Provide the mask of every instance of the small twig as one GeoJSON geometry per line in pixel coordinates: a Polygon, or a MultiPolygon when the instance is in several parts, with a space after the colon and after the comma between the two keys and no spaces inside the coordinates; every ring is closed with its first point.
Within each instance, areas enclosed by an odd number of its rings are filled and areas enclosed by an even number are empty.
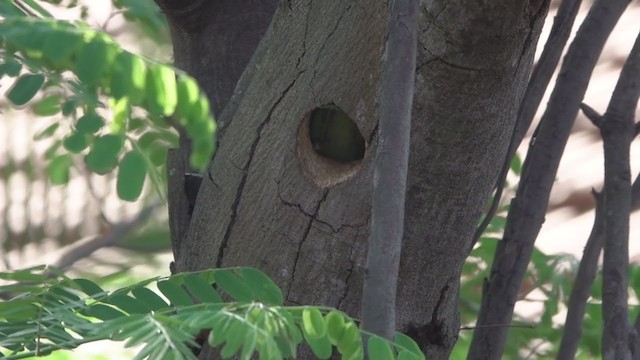
{"type": "Polygon", "coordinates": [[[481,328],[524,328],[535,329],[537,325],[527,324],[488,324],[486,325],[464,326],[462,326],[458,329],[463,330],[473,330],[481,328]]]}
{"type": "Polygon", "coordinates": [[[580,108],[587,118],[591,121],[593,125],[600,129],[602,125],[602,119],[603,117],[598,112],[588,105],[584,103],[580,103],[580,108]]]}
{"type": "Polygon", "coordinates": [[[109,22],[111,22],[117,15],[124,14],[124,12],[123,10],[119,10],[117,11],[112,11],[108,18],[105,20],[101,27],[101,28],[104,32],[108,32],[107,29],[109,22]]]}
{"type": "Polygon", "coordinates": [[[129,233],[134,230],[139,228],[141,224],[148,220],[155,210],[161,207],[162,203],[155,203],[144,208],[133,218],[127,221],[119,223],[114,225],[105,233],[87,240],[78,242],[68,246],[54,263],[57,268],[64,270],[69,268],[76,262],[91,255],[93,253],[101,248],[115,246],[129,233]]]}

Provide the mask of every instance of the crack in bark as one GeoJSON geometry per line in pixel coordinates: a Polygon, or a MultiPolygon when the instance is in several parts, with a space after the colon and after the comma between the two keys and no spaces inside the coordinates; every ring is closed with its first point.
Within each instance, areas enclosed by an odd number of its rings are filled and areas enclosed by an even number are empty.
{"type": "Polygon", "coordinates": [[[274,111],[294,85],[304,71],[300,71],[293,80],[283,91],[273,105],[262,122],[258,125],[256,137],[251,146],[248,159],[242,169],[240,169],[243,173],[237,189],[234,201],[231,207],[231,216],[221,243],[219,247],[218,258],[217,256],[215,267],[217,268],[221,267],[225,249],[228,245],[231,232],[235,224],[239,204],[242,197],[245,184],[248,177],[249,169],[253,160],[257,147],[261,139],[261,134],[264,128],[269,122],[274,111]]]}
{"type": "Polygon", "coordinates": [[[302,45],[303,49],[302,54],[298,57],[296,65],[296,69],[298,68],[302,59],[306,53],[306,41],[308,33],[309,22],[309,18],[311,11],[312,0],[309,0],[307,14],[305,22],[305,28],[304,32],[302,45]]]}
{"type": "MultiPolygon", "coordinates": [[[[359,233],[359,228],[358,228],[354,237],[354,244],[352,244],[348,257],[349,263],[350,261],[350,266],[347,270],[347,275],[344,280],[345,288],[341,297],[336,305],[336,308],[339,309],[343,302],[346,298],[350,289],[349,282],[350,279],[353,274],[356,262],[352,258],[353,254],[355,245],[354,245],[357,240],[359,233]]],[[[368,224],[368,218],[367,221],[368,224]]]]}
{"type": "Polygon", "coordinates": [[[432,344],[441,347],[446,346],[445,342],[447,339],[447,335],[443,333],[443,329],[445,321],[437,318],[439,318],[438,314],[442,305],[445,303],[447,293],[450,287],[449,282],[440,290],[440,294],[437,302],[431,315],[431,320],[427,323],[423,325],[415,324],[409,324],[406,331],[406,334],[415,340],[421,347],[424,351],[425,344],[432,344]]]}
{"type": "MultiPolygon", "coordinates": [[[[518,63],[514,70],[513,76],[514,74],[515,76],[518,72],[523,59],[528,51],[531,44],[536,24],[541,17],[545,17],[548,9],[549,1],[545,0],[539,4],[538,8],[530,19],[529,24],[529,30],[524,42],[522,46],[521,52],[518,58],[518,63]]],[[[531,7],[531,4],[528,5],[531,7]]]]}
{"type": "Polygon", "coordinates": [[[317,53],[317,55],[313,66],[314,70],[313,75],[310,82],[311,84],[314,82],[317,71],[315,70],[320,59],[320,56],[329,40],[333,35],[336,31],[345,14],[346,13],[350,10],[352,5],[348,5],[346,9],[342,12],[340,16],[337,20],[333,28],[329,33],[324,40],[317,53]]]}
{"type": "Polygon", "coordinates": [[[326,199],[330,189],[325,189],[322,198],[318,202],[315,208],[314,213],[311,217],[303,234],[302,238],[299,243],[297,252],[294,260],[292,273],[291,278],[287,286],[287,294],[285,298],[288,302],[290,295],[291,289],[292,289],[298,262],[300,257],[301,249],[306,240],[311,229],[314,221],[316,221],[317,214],[322,204],[326,199]]]}
{"type": "Polygon", "coordinates": [[[361,227],[367,225],[368,219],[364,223],[358,224],[340,224],[337,228],[328,222],[320,219],[319,220],[317,212],[315,214],[311,214],[307,212],[302,208],[301,204],[292,202],[285,199],[282,195],[280,191],[280,181],[277,184],[277,193],[280,200],[282,204],[288,207],[292,207],[297,209],[303,215],[312,219],[321,224],[325,225],[331,229],[332,233],[336,234],[340,232],[343,228],[349,228],[354,229],[358,231],[361,227]]]}

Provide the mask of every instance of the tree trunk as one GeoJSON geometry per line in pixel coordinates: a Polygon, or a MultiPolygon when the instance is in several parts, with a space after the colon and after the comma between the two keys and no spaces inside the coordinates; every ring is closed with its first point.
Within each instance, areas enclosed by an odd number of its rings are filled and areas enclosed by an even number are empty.
{"type": "MultiPolygon", "coordinates": [[[[384,2],[327,0],[323,1],[281,1],[270,28],[221,118],[224,129],[217,153],[202,184],[190,225],[179,243],[176,258],[177,271],[241,265],[255,266],[267,272],[282,288],[289,304],[319,304],[336,307],[358,317],[366,246],[369,235],[373,164],[376,143],[377,117],[388,9],[384,2]],[[350,115],[367,143],[363,160],[346,163],[331,161],[317,154],[309,136],[310,112],[320,106],[333,103],[350,115]]],[[[548,0],[502,0],[483,3],[440,0],[421,2],[419,38],[404,238],[398,291],[396,328],[415,337],[431,359],[447,359],[458,335],[458,280],[471,238],[504,159],[520,100],[526,86],[537,41],[548,6],[548,0]]],[[[207,69],[216,67],[204,52],[178,65],[208,84],[207,69]]],[[[182,32],[185,37],[204,42],[216,36],[207,26],[192,33],[182,32]]],[[[182,44],[173,45],[176,51],[195,51],[182,44]]],[[[172,9],[164,8],[170,18],[172,9]]]]}

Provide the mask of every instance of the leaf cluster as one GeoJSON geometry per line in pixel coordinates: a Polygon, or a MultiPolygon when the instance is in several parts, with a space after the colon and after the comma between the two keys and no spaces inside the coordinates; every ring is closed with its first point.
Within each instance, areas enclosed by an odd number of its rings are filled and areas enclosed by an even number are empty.
{"type": "Polygon", "coordinates": [[[46,153],[49,164],[49,176],[54,183],[61,184],[68,182],[73,154],[81,155],[88,169],[98,174],[105,174],[118,169],[117,191],[122,199],[132,201],[140,196],[147,173],[158,189],[162,189],[167,148],[177,146],[178,138],[174,128],[182,128],[192,140],[191,164],[198,169],[205,169],[213,153],[216,128],[206,95],[202,93],[194,79],[173,67],[157,63],[123,50],[108,35],[79,24],[44,18],[34,18],[14,15],[7,7],[0,7],[0,16],[5,17],[0,23],[0,77],[16,78],[5,96],[14,107],[23,107],[30,104],[35,116],[46,117],[61,114],[72,121],[66,130],[56,121],[36,136],[37,139],[51,138],[63,131],[62,139],[55,142],[46,153]]]}
{"type": "MultiPolygon", "coordinates": [[[[282,293],[272,280],[259,270],[247,268],[218,269],[153,278],[109,292],[91,280],[80,278],[71,279],[54,268],[41,266],[7,273],[0,273],[0,279],[7,283],[0,287],[0,294],[10,299],[0,304],[0,347],[7,350],[4,356],[8,359],[17,359],[48,354],[59,349],[72,349],[84,343],[100,340],[124,341],[126,347],[140,346],[136,359],[196,359],[193,350],[201,345],[194,341],[197,334],[206,329],[209,333],[207,343],[217,349],[223,358],[238,356],[242,359],[250,359],[256,352],[261,359],[295,358],[298,346],[304,341],[319,359],[329,359],[335,350],[346,359],[364,359],[362,334],[354,320],[338,310],[308,306],[284,307],[282,293]],[[155,283],[162,296],[147,288],[155,283]]],[[[416,343],[407,336],[398,333],[394,343],[368,333],[367,349],[370,359],[425,359],[416,343]]]]}

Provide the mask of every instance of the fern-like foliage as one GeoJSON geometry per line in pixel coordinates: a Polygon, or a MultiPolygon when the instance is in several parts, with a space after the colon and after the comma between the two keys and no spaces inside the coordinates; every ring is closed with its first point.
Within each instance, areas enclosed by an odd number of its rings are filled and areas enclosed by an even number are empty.
{"type": "MultiPolygon", "coordinates": [[[[295,358],[299,344],[306,342],[319,359],[329,359],[335,350],[346,359],[364,359],[362,334],[354,320],[334,309],[308,306],[283,307],[283,294],[272,280],[259,270],[247,267],[209,270],[154,278],[110,292],[106,291],[90,280],[80,278],[74,279],[51,267],[41,266],[0,274],[6,285],[0,286],[0,293],[7,301],[0,303],[0,348],[5,348],[4,359],[17,359],[48,354],[59,349],[72,349],[84,343],[100,340],[124,341],[127,347],[141,346],[135,359],[196,359],[192,349],[200,346],[193,339],[204,329],[210,331],[206,341],[226,358],[236,355],[243,359],[250,359],[256,352],[261,359],[295,358]],[[147,288],[154,283],[163,296],[147,288]],[[234,299],[224,303],[223,298],[234,299]]],[[[368,333],[367,351],[370,359],[425,359],[416,343],[405,335],[399,334],[393,343],[368,333]]]]}
{"type": "Polygon", "coordinates": [[[35,138],[48,138],[58,134],[60,138],[47,153],[50,179],[55,183],[65,183],[69,178],[68,174],[74,153],[82,156],[88,169],[101,175],[118,170],[117,191],[122,199],[132,201],[137,199],[141,193],[145,178],[148,174],[158,190],[164,191],[164,170],[167,148],[177,146],[178,137],[173,127],[180,126],[192,140],[191,164],[196,168],[205,169],[214,151],[215,125],[206,95],[202,93],[194,79],[173,67],[152,61],[124,50],[106,34],[79,23],[60,21],[46,17],[26,17],[13,2],[4,2],[0,10],[0,54],[0,77],[16,78],[5,96],[14,107],[30,106],[35,114],[43,117],[61,114],[69,120],[69,126],[60,126],[57,120],[35,138]]]}

